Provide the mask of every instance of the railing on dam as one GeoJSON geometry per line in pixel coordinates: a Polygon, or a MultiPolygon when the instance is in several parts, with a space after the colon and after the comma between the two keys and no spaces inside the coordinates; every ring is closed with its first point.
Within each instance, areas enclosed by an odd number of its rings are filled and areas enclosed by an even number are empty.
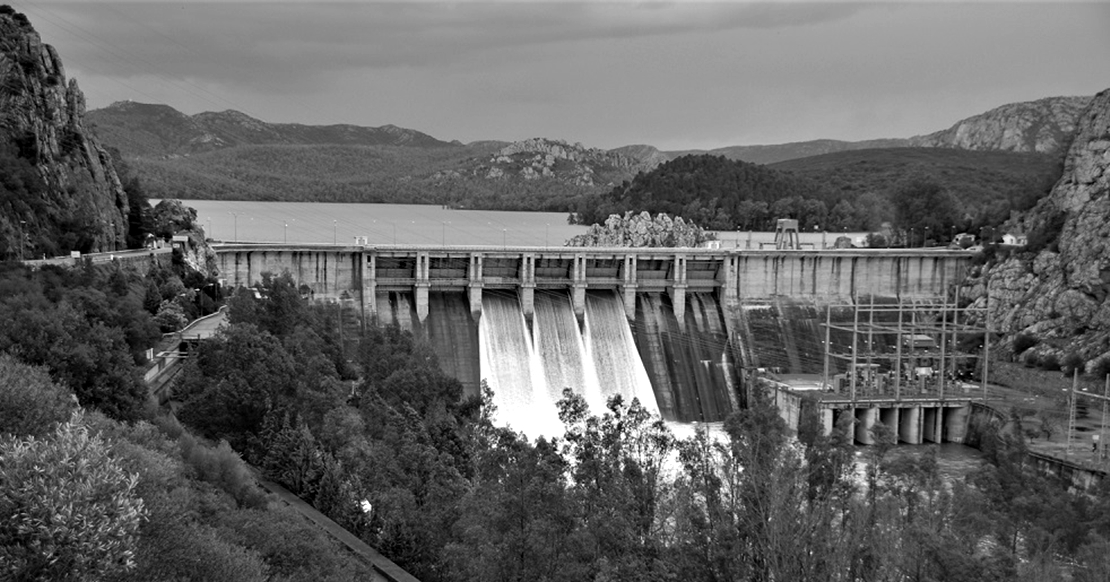
{"type": "Polygon", "coordinates": [[[963,279],[971,257],[964,251],[920,249],[850,249],[752,250],[742,249],[369,245],[223,243],[214,245],[221,277],[232,287],[258,284],[264,272],[288,272],[317,299],[358,300],[364,310],[375,314],[377,292],[413,291],[421,318],[425,317],[428,291],[455,290],[468,292],[473,313],[480,312],[482,289],[518,289],[526,316],[531,314],[535,289],[565,289],[570,292],[576,312],[581,316],[586,289],[616,289],[625,299],[626,308],[633,309],[635,293],[668,293],[677,311],[683,309],[686,292],[715,292],[727,308],[749,299],[776,297],[855,297],[865,295],[897,297],[935,297],[945,294],[949,287],[963,279]]]}

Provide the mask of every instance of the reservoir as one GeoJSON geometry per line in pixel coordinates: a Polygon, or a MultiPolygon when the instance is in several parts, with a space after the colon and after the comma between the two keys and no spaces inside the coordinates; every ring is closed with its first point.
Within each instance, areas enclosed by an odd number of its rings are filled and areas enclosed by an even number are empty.
{"type": "MultiPolygon", "coordinates": [[[[396,204],[366,204],[193,200],[181,200],[185,205],[197,210],[197,220],[210,238],[223,241],[322,243],[351,244],[355,237],[367,237],[367,244],[546,246],[562,246],[567,239],[587,231],[585,226],[567,224],[567,213],[472,210],[449,209],[434,205],[396,204]]],[[[717,233],[723,248],[744,247],[750,241],[754,248],[774,240],[774,233],[722,231],[717,233]]],[[[802,232],[799,237],[802,244],[821,248],[822,244],[832,245],[838,236],[860,237],[866,233],[840,233],[802,232]]]]}

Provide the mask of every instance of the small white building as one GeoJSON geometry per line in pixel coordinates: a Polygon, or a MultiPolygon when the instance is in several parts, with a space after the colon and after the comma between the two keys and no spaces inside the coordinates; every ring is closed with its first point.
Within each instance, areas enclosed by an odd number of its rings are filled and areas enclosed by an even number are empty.
{"type": "Polygon", "coordinates": [[[1023,233],[1007,233],[1002,235],[1002,244],[1014,246],[1025,246],[1027,243],[1027,235],[1023,233]]]}

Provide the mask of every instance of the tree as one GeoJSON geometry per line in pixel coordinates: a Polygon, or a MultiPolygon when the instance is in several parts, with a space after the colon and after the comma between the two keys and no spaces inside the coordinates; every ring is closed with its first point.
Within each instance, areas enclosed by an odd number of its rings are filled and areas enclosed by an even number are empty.
{"type": "Polygon", "coordinates": [[[95,580],[104,575],[133,568],[137,533],[145,512],[143,501],[133,493],[139,476],[125,472],[110,454],[108,445],[84,426],[82,414],[77,413],[67,422],[59,426],[52,437],[40,440],[30,437],[25,440],[9,438],[0,439],[0,548],[0,562],[4,576],[20,580],[95,580]]]}
{"type": "Polygon", "coordinates": [[[891,202],[894,207],[895,219],[895,226],[913,239],[907,241],[910,246],[918,246],[924,242],[927,237],[938,237],[949,230],[960,218],[957,204],[953,195],[935,182],[920,176],[914,176],[901,183],[891,194],[891,202]]]}

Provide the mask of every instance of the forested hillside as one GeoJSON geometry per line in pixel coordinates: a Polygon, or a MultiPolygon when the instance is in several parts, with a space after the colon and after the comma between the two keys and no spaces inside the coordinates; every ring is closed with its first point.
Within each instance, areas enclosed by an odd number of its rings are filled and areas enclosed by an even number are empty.
{"type": "Polygon", "coordinates": [[[865,193],[887,193],[895,191],[907,176],[915,175],[936,184],[953,195],[959,205],[961,227],[973,229],[987,225],[998,225],[1008,219],[1012,211],[1026,211],[1050,191],[1062,171],[1062,158],[1058,155],[993,151],[973,151],[944,148],[898,148],[849,151],[779,162],[768,167],[818,181],[840,194],[851,205],[865,193]]]}
{"type": "Polygon", "coordinates": [[[582,224],[601,223],[611,214],[646,211],[680,216],[712,230],[773,230],[777,218],[797,218],[802,229],[876,231],[887,221],[898,231],[928,232],[941,242],[955,233],[1003,223],[1012,211],[1029,208],[1052,187],[1061,169],[1058,159],[1049,155],[908,148],[894,148],[837,153],[763,166],[712,156],[685,156],[666,163],[603,194],[582,197],[574,207],[574,218],[582,224]],[[919,205],[924,192],[929,192],[930,204],[919,205]]]}

